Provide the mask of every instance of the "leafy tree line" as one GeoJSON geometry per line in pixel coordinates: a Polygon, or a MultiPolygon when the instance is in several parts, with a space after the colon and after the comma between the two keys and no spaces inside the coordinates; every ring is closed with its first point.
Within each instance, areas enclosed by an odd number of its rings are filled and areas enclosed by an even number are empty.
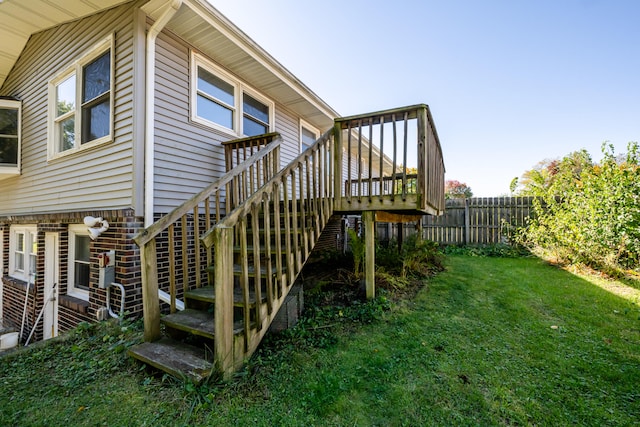
{"type": "Polygon", "coordinates": [[[535,196],[534,208],[535,214],[526,229],[521,232],[520,241],[527,246],[541,248],[568,262],[587,264],[597,268],[618,269],[638,269],[640,257],[640,168],[638,143],[628,143],[628,150],[625,156],[615,155],[613,145],[604,143],[602,149],[604,157],[600,163],[594,163],[586,150],[574,152],[559,160],[544,160],[523,175],[521,180],[511,182],[516,195],[535,196]]]}

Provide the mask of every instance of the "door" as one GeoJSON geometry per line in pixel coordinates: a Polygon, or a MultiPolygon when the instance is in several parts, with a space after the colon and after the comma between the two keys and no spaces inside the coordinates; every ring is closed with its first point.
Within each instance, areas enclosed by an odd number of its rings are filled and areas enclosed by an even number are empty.
{"type": "Polygon", "coordinates": [[[43,316],[43,338],[48,339],[58,335],[58,291],[59,269],[59,237],[58,233],[45,233],[45,251],[44,292],[45,302],[43,316]]]}

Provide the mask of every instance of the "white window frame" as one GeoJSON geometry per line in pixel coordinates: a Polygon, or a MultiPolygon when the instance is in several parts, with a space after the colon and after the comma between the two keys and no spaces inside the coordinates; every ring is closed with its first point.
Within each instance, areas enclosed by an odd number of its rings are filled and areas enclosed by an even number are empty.
{"type": "Polygon", "coordinates": [[[234,137],[244,137],[243,122],[244,113],[243,108],[243,96],[245,93],[269,108],[269,121],[267,133],[275,131],[275,103],[245,83],[234,77],[219,66],[210,61],[202,55],[192,52],[191,59],[190,104],[190,113],[191,121],[220,131],[234,137]],[[234,105],[223,104],[233,109],[233,127],[232,129],[199,116],[197,112],[197,97],[200,92],[198,90],[198,68],[200,67],[229,84],[234,88],[234,105]]]}
{"type": "MultiPolygon", "coordinates": [[[[88,301],[89,299],[89,291],[75,286],[75,240],[76,236],[90,236],[87,227],[83,224],[70,224],[68,230],[68,252],[67,281],[67,294],[80,299],[88,301]]],[[[89,267],[91,264],[89,261],[89,267]]]]}
{"type": "Polygon", "coordinates": [[[51,79],[48,84],[48,160],[66,156],[95,147],[96,146],[113,141],[114,118],[115,78],[115,59],[114,38],[112,34],[95,45],[63,71],[51,79]],[[109,119],[109,131],[107,135],[82,143],[82,98],[83,68],[108,51],[110,52],[109,119]],[[71,76],[75,76],[75,111],[56,117],[57,111],[57,87],[71,76]],[[73,116],[75,120],[75,135],[74,148],[59,151],[59,137],[56,124],[63,118],[67,118],[73,116]]]}
{"type": "Polygon", "coordinates": [[[15,166],[7,164],[0,163],[0,175],[6,174],[15,175],[20,175],[21,165],[21,125],[22,109],[22,105],[21,101],[4,99],[0,99],[0,109],[7,110],[17,110],[17,163],[15,166]]]}
{"type": "Polygon", "coordinates": [[[299,129],[299,152],[303,152],[303,139],[302,141],[303,133],[303,128],[310,132],[315,134],[315,140],[317,140],[321,135],[319,130],[315,127],[311,125],[307,122],[301,119],[300,118],[299,129]]]}
{"type": "Polygon", "coordinates": [[[35,241],[37,246],[37,225],[12,225],[10,228],[10,245],[9,268],[9,276],[32,284],[35,280],[37,266],[32,269],[30,258],[35,256],[37,262],[37,248],[35,254],[31,250],[35,241]],[[24,235],[24,251],[18,251],[18,235],[24,235]],[[21,269],[16,264],[16,253],[23,253],[23,265],[21,269]]]}

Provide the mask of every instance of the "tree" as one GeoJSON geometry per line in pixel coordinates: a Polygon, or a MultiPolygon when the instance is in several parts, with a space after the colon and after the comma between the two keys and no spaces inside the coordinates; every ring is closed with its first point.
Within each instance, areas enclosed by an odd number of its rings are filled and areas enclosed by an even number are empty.
{"type": "Polygon", "coordinates": [[[584,149],[569,154],[561,159],[545,159],[539,162],[530,170],[524,172],[520,180],[516,180],[517,184],[516,186],[512,180],[512,191],[520,195],[533,196],[542,196],[551,192],[555,196],[561,196],[570,192],[580,179],[583,171],[588,170],[593,167],[593,163],[588,152],[584,149]]]}
{"type": "Polygon", "coordinates": [[[472,190],[466,183],[462,183],[456,180],[447,180],[445,183],[445,199],[464,198],[469,198],[473,196],[472,190]]]}

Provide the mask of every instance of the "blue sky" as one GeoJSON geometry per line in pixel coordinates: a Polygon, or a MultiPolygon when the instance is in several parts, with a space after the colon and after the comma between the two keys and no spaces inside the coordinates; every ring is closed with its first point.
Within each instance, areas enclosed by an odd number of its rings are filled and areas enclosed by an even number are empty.
{"type": "Polygon", "coordinates": [[[344,0],[210,0],[212,4],[331,106],[343,116],[421,103],[430,105],[442,145],[447,171],[446,178],[462,181],[470,186],[477,197],[508,194],[510,181],[543,159],[560,157],[585,147],[596,161],[601,160],[601,145],[605,140],[615,145],[616,152],[625,152],[628,141],[640,141],[640,0],[432,0],[414,1],[344,0]]]}

